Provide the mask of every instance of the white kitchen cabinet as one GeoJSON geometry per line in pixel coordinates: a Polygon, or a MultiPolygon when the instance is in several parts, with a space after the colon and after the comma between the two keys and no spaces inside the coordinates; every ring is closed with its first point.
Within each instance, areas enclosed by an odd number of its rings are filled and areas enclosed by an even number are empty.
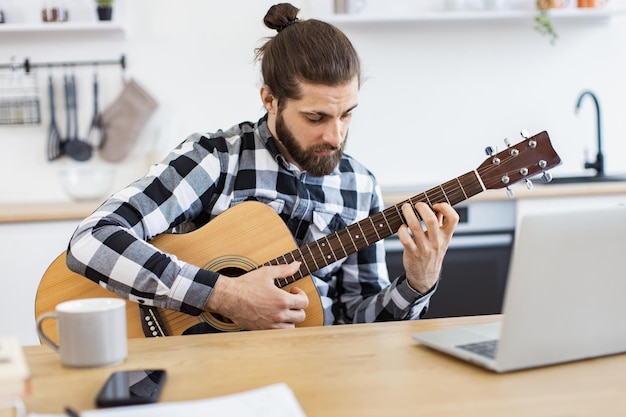
{"type": "Polygon", "coordinates": [[[0,264],[2,268],[0,274],[0,336],[16,336],[22,345],[40,344],[35,327],[35,297],[39,283],[46,269],[59,254],[66,249],[71,235],[78,224],[78,219],[69,221],[56,221],[13,223],[0,224],[0,264]]]}

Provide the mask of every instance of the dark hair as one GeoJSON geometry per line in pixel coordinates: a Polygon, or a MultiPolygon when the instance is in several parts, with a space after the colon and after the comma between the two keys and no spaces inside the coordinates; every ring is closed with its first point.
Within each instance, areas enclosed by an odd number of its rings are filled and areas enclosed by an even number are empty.
{"type": "Polygon", "coordinates": [[[288,3],[281,3],[271,7],[264,18],[264,23],[268,28],[277,30],[277,35],[266,41],[256,52],[256,59],[261,62],[261,69],[263,81],[271,90],[280,103],[282,99],[297,99],[301,95],[298,86],[299,81],[328,85],[339,85],[350,81],[356,76],[360,86],[361,78],[360,60],[356,51],[346,35],[333,25],[315,19],[299,20],[297,16],[299,9],[288,3]]]}

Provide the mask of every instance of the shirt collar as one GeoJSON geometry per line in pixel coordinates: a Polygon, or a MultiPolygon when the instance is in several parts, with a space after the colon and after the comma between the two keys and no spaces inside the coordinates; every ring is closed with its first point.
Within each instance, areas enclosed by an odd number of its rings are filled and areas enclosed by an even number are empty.
{"type": "Polygon", "coordinates": [[[260,137],[265,146],[268,151],[277,162],[286,169],[292,171],[295,167],[287,161],[285,157],[281,153],[276,144],[276,140],[271,133],[267,124],[268,114],[266,113],[257,123],[257,130],[260,137]]]}

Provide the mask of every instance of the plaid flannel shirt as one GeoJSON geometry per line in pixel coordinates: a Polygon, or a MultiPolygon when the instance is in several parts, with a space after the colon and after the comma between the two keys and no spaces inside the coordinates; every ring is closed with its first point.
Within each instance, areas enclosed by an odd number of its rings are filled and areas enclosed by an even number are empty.
{"type": "MultiPolygon", "coordinates": [[[[287,162],[278,150],[268,128],[266,115],[256,123],[243,122],[227,130],[209,134],[194,134],[186,139],[161,162],[152,166],[145,176],[113,195],[79,225],[70,242],[67,259],[67,267],[128,300],[196,315],[201,314],[219,274],[184,262],[173,255],[162,252],[148,242],[156,236],[165,232],[184,233],[202,226],[232,206],[247,200],[255,200],[269,205],[283,220],[295,239],[298,246],[317,239],[380,211],[382,203],[381,193],[374,176],[363,166],[346,154],[333,173],[322,177],[313,177],[287,162]]],[[[386,266],[384,244],[380,241],[314,272],[313,279],[321,297],[326,324],[378,321],[419,318],[426,310],[432,291],[424,296],[412,289],[403,274],[390,282],[386,266]]]]}

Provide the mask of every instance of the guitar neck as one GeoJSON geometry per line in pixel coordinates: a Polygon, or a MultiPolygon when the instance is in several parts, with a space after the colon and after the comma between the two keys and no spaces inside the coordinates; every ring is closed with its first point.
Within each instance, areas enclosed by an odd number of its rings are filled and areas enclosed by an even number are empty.
{"type": "Polygon", "coordinates": [[[396,233],[405,220],[401,210],[402,204],[409,203],[413,208],[417,202],[425,202],[431,207],[437,203],[447,202],[451,205],[457,204],[481,192],[485,189],[476,171],[472,171],[385,209],[374,215],[315,241],[306,244],[301,247],[268,262],[263,265],[277,265],[298,261],[302,263],[298,273],[292,276],[276,280],[276,285],[281,288],[309,275],[318,270],[349,255],[369,246],[396,233]]]}

